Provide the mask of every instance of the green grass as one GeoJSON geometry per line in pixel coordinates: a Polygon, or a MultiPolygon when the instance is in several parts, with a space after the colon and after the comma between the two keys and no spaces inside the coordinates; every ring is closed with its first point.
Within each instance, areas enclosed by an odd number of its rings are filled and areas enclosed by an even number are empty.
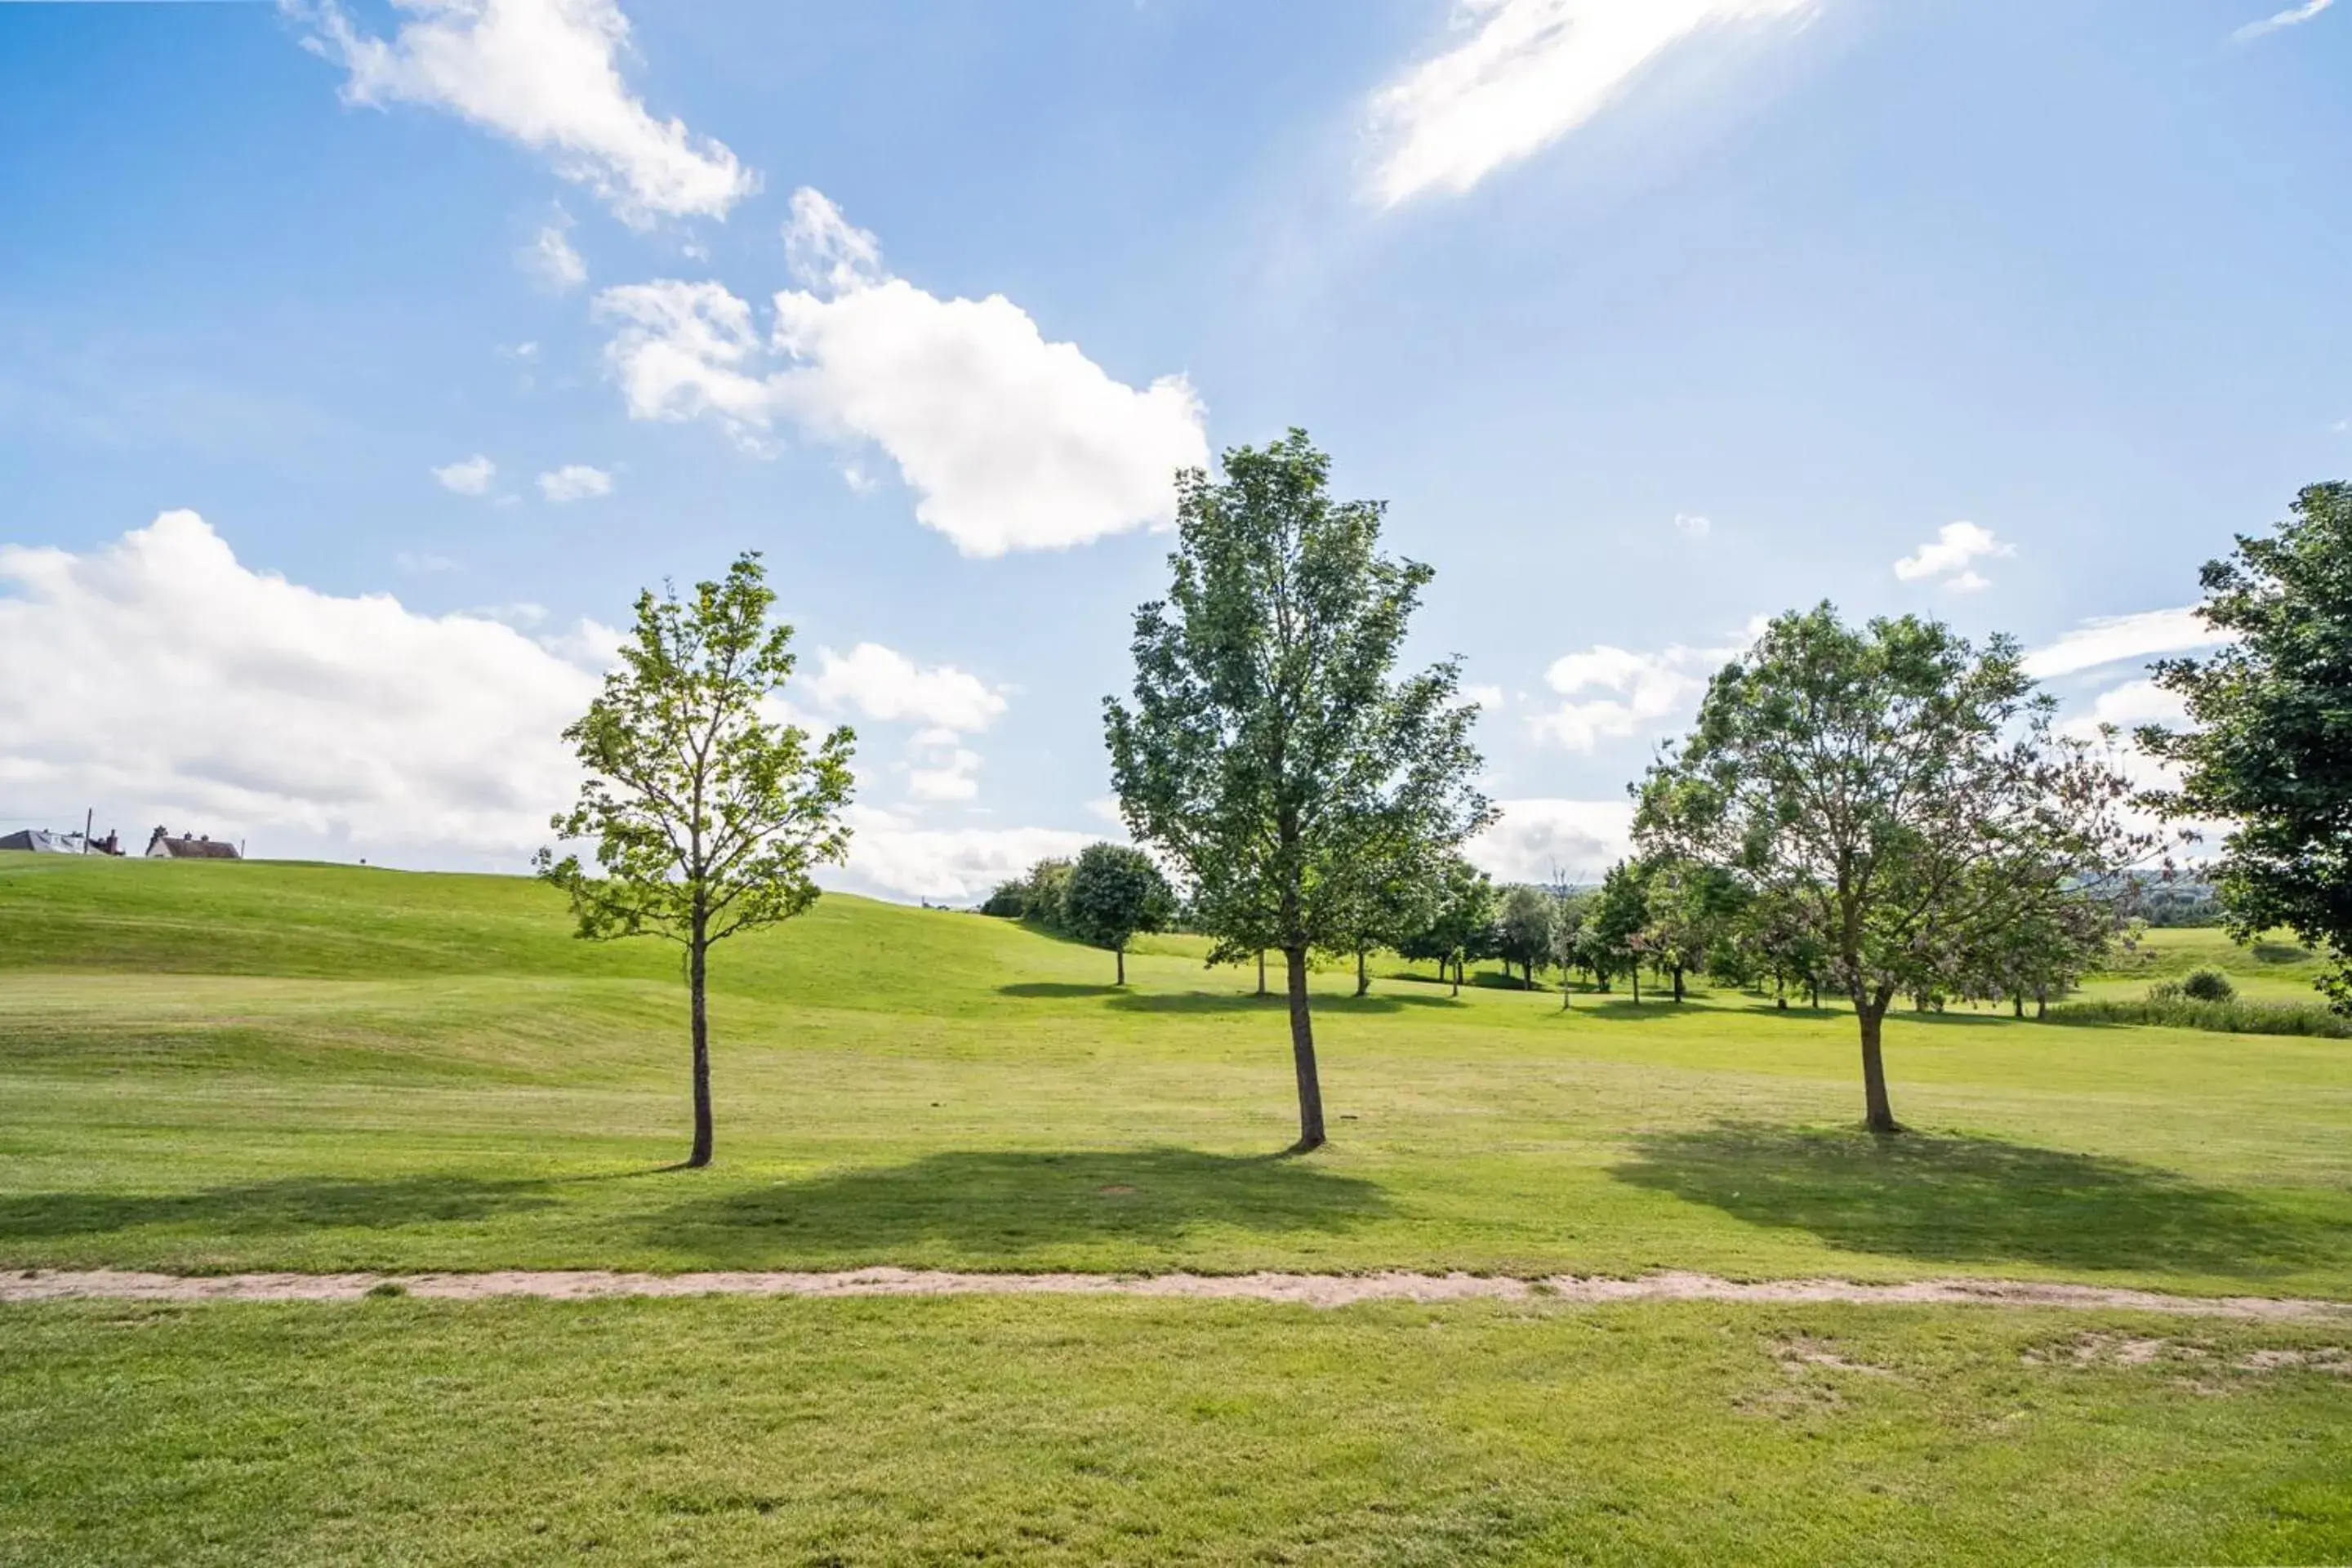
{"type": "MultiPolygon", "coordinates": [[[[715,978],[720,1165],[665,1170],[685,1148],[683,998],[671,950],[576,942],[554,898],[529,882],[299,866],[79,862],[0,861],[0,1267],[341,1269],[938,1266],[987,1269],[1424,1269],[2061,1278],[2196,1291],[2352,1294],[2352,1045],[2157,1028],[2042,1026],[1967,1010],[1890,1023],[1895,1105],[1919,1134],[1884,1143],[1859,1135],[1853,1021],[1726,995],[1645,1007],[1388,976],[1360,1003],[1345,971],[1319,973],[1318,1024],[1336,1142],[1310,1158],[1280,1157],[1294,1127],[1284,1016],[1244,970],[1204,971],[1189,939],[1156,940],[1113,991],[1108,956],[982,918],[828,897],[806,921],[722,949],[715,978]]],[[[394,1296],[331,1306],[74,1304],[0,1308],[0,1563],[630,1562],[2323,1563],[2352,1560],[2352,1392],[2339,1329],[2003,1310],[1686,1304],[1364,1306],[1325,1314],[1259,1303],[1058,1298],[448,1303],[394,1296]]]]}
{"type": "Polygon", "coordinates": [[[124,1265],[184,1270],[929,1266],[1001,1269],[1469,1269],[1528,1274],[1689,1268],[1742,1276],[1978,1274],[2083,1279],[2187,1290],[2352,1295],[2352,1058],[2343,1042],[2015,1024],[1990,1012],[1893,1020],[1888,1044],[1897,1111],[1921,1133],[1885,1146],[1853,1131],[1859,1101],[1853,1021],[1723,996],[1679,1008],[1541,995],[1388,978],[1362,1003],[1332,973],[1318,1008],[1335,1145],[1306,1160],[1277,1157],[1295,1127],[1281,1005],[1249,996],[1255,975],[1166,954],[1134,958],[1130,991],[1111,990],[1108,955],[979,917],[828,897],[807,920],[720,950],[714,1001],[720,1166],[667,1172],[685,1147],[683,1003],[671,949],[576,942],[554,897],[527,881],[312,867],[24,861],[0,872],[0,1266],[124,1265]]]}
{"type": "Polygon", "coordinates": [[[2313,1003],[2320,999],[2313,985],[2330,968],[2321,955],[2297,943],[2288,933],[2279,932],[2241,947],[2219,928],[2170,928],[2147,931],[2133,953],[2118,955],[2115,967],[2089,978],[2084,993],[2096,999],[2139,999],[2152,982],[2181,979],[2196,968],[2210,967],[2223,970],[2248,1000],[2313,1003]]]}
{"type": "Polygon", "coordinates": [[[2352,1397],[2329,1362],[2342,1333],[2034,1313],[1711,1306],[1360,1308],[1327,1314],[1263,1305],[1007,1300],[435,1304],[393,1300],[335,1307],[56,1307],[0,1312],[0,1561],[48,1563],[2325,1563],[2352,1555],[2352,1397]]]}

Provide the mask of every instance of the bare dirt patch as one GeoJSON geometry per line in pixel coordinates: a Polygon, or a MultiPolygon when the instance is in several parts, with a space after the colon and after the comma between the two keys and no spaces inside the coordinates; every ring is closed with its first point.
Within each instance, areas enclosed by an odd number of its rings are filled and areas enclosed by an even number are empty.
{"type": "Polygon", "coordinates": [[[836,1272],[720,1272],[658,1274],[593,1270],[500,1271],[402,1275],[262,1273],[196,1277],[110,1269],[0,1271],[0,1303],[67,1300],[320,1301],[357,1300],[389,1287],[417,1300],[470,1300],[515,1297],[560,1300],[711,1296],[822,1297],[992,1295],[1075,1295],[1267,1301],[1330,1309],[1367,1302],[1549,1301],[1591,1304],[1656,1300],[1976,1306],[2133,1311],[2274,1321],[2352,1321],[2352,1303],[2301,1299],[2193,1297],[2080,1285],[1958,1279],[1877,1285],[1823,1279],[1740,1281],[1673,1271],[1628,1279],[1564,1276],[1534,1280],[1482,1275],[1395,1272],[1353,1275],[1261,1273],[1230,1276],[959,1273],[878,1267],[836,1272]]]}

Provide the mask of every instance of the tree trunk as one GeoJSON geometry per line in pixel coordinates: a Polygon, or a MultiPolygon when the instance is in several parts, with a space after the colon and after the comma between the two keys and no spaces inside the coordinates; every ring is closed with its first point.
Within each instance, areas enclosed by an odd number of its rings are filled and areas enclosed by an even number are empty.
{"type": "Polygon", "coordinates": [[[1882,1047],[1883,1022],[1888,998],[1873,1001],[1859,993],[1854,997],[1860,1029],[1865,1093],[1866,1128],[1874,1134],[1894,1134],[1903,1131],[1891,1110],[1883,1063],[1882,1047]]]}
{"type": "Polygon", "coordinates": [[[1114,949],[1117,961],[1117,984],[1122,988],[1126,984],[1124,971],[1124,946],[1114,949]]]}
{"type": "Polygon", "coordinates": [[[2021,991],[2013,994],[2013,1016],[2018,1019],[2021,1020],[2024,1016],[2024,994],[2021,991]]]}
{"type": "Polygon", "coordinates": [[[1299,1103],[1300,1134],[1296,1149],[1302,1152],[1321,1147],[1326,1142],[1324,1113],[1313,1040],[1307,990],[1307,953],[1304,946],[1286,949],[1289,1013],[1299,1103]]]}
{"type": "Polygon", "coordinates": [[[1639,966],[1638,962],[1631,971],[1632,1001],[1634,1005],[1639,1006],[1641,1003],[1641,990],[1639,966]]]}
{"type": "Polygon", "coordinates": [[[1672,971],[1673,985],[1673,998],[1675,1005],[1679,1005],[1685,1002],[1685,971],[1682,965],[1676,964],[1672,971]]]}
{"type": "Polygon", "coordinates": [[[1356,996],[1360,998],[1369,994],[1370,987],[1366,951],[1360,948],[1356,953],[1358,969],[1356,996]]]}
{"type": "Polygon", "coordinates": [[[1257,996],[1264,997],[1268,994],[1267,982],[1266,959],[1265,950],[1261,949],[1257,954],[1257,996]]]}
{"type": "Polygon", "coordinates": [[[2046,1020],[2048,1005],[2046,989],[2036,992],[2036,1020],[2046,1020]]]}
{"type": "Polygon", "coordinates": [[[693,1147],[686,1166],[698,1169],[709,1165],[713,1155],[713,1121],[711,1106],[706,992],[707,939],[698,928],[689,940],[689,974],[692,1046],[692,1092],[695,1125],[693,1147]]]}
{"type": "Polygon", "coordinates": [[[1788,1005],[1785,984],[1785,977],[1776,972],[1774,977],[1776,1009],[1784,1011],[1788,1009],[1788,1005]]]}
{"type": "Polygon", "coordinates": [[[1452,982],[1452,996],[1458,997],[1462,984],[1462,960],[1458,953],[1454,956],[1450,966],[1452,982]]]}

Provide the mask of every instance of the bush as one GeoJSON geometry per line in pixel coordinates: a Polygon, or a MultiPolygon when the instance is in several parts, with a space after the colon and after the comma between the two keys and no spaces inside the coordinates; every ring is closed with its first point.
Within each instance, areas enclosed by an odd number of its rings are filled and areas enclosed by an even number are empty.
{"type": "Polygon", "coordinates": [[[2235,998],[2221,1002],[2199,1002],[2181,994],[2181,987],[2168,983],[2151,987],[2145,1001],[2095,1001],[2066,1004],[2050,1008],[2048,1021],[2060,1024],[2113,1024],[2158,1026],[2230,1033],[2328,1038],[2352,1038],[2352,1021],[2317,1004],[2252,1002],[2235,998]]]}
{"type": "Polygon", "coordinates": [[[2236,993],[2234,985],[2221,970],[2209,966],[2197,969],[2185,977],[2179,987],[2181,994],[2189,1000],[2202,1003],[2225,1003],[2234,999],[2236,993]]]}

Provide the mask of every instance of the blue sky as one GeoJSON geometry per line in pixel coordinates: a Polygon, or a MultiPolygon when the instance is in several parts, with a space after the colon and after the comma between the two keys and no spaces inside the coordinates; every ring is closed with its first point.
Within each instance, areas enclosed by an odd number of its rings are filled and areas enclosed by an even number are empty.
{"type": "Polygon", "coordinates": [[[798,711],[861,731],[860,845],[844,884],[898,897],[965,898],[1025,858],[1108,832],[1098,702],[1127,683],[1128,616],[1164,582],[1166,474],[1178,461],[1304,425],[1333,456],[1341,489],[1391,500],[1390,544],[1438,566],[1417,649],[1465,657],[1505,823],[1480,853],[1507,875],[1597,869],[1622,836],[1622,790],[1756,616],[1828,597],[1855,615],[1918,610],[2023,638],[2077,721],[2159,712],[2139,663],[2195,642],[2195,567],[2347,465],[2352,7],[2261,0],[1077,0],[999,6],[750,5],[719,0],[351,0],[343,5],[0,4],[0,826],[185,826],[284,854],[518,869],[568,789],[553,741],[637,588],[761,548],[802,642],[798,711]]]}

